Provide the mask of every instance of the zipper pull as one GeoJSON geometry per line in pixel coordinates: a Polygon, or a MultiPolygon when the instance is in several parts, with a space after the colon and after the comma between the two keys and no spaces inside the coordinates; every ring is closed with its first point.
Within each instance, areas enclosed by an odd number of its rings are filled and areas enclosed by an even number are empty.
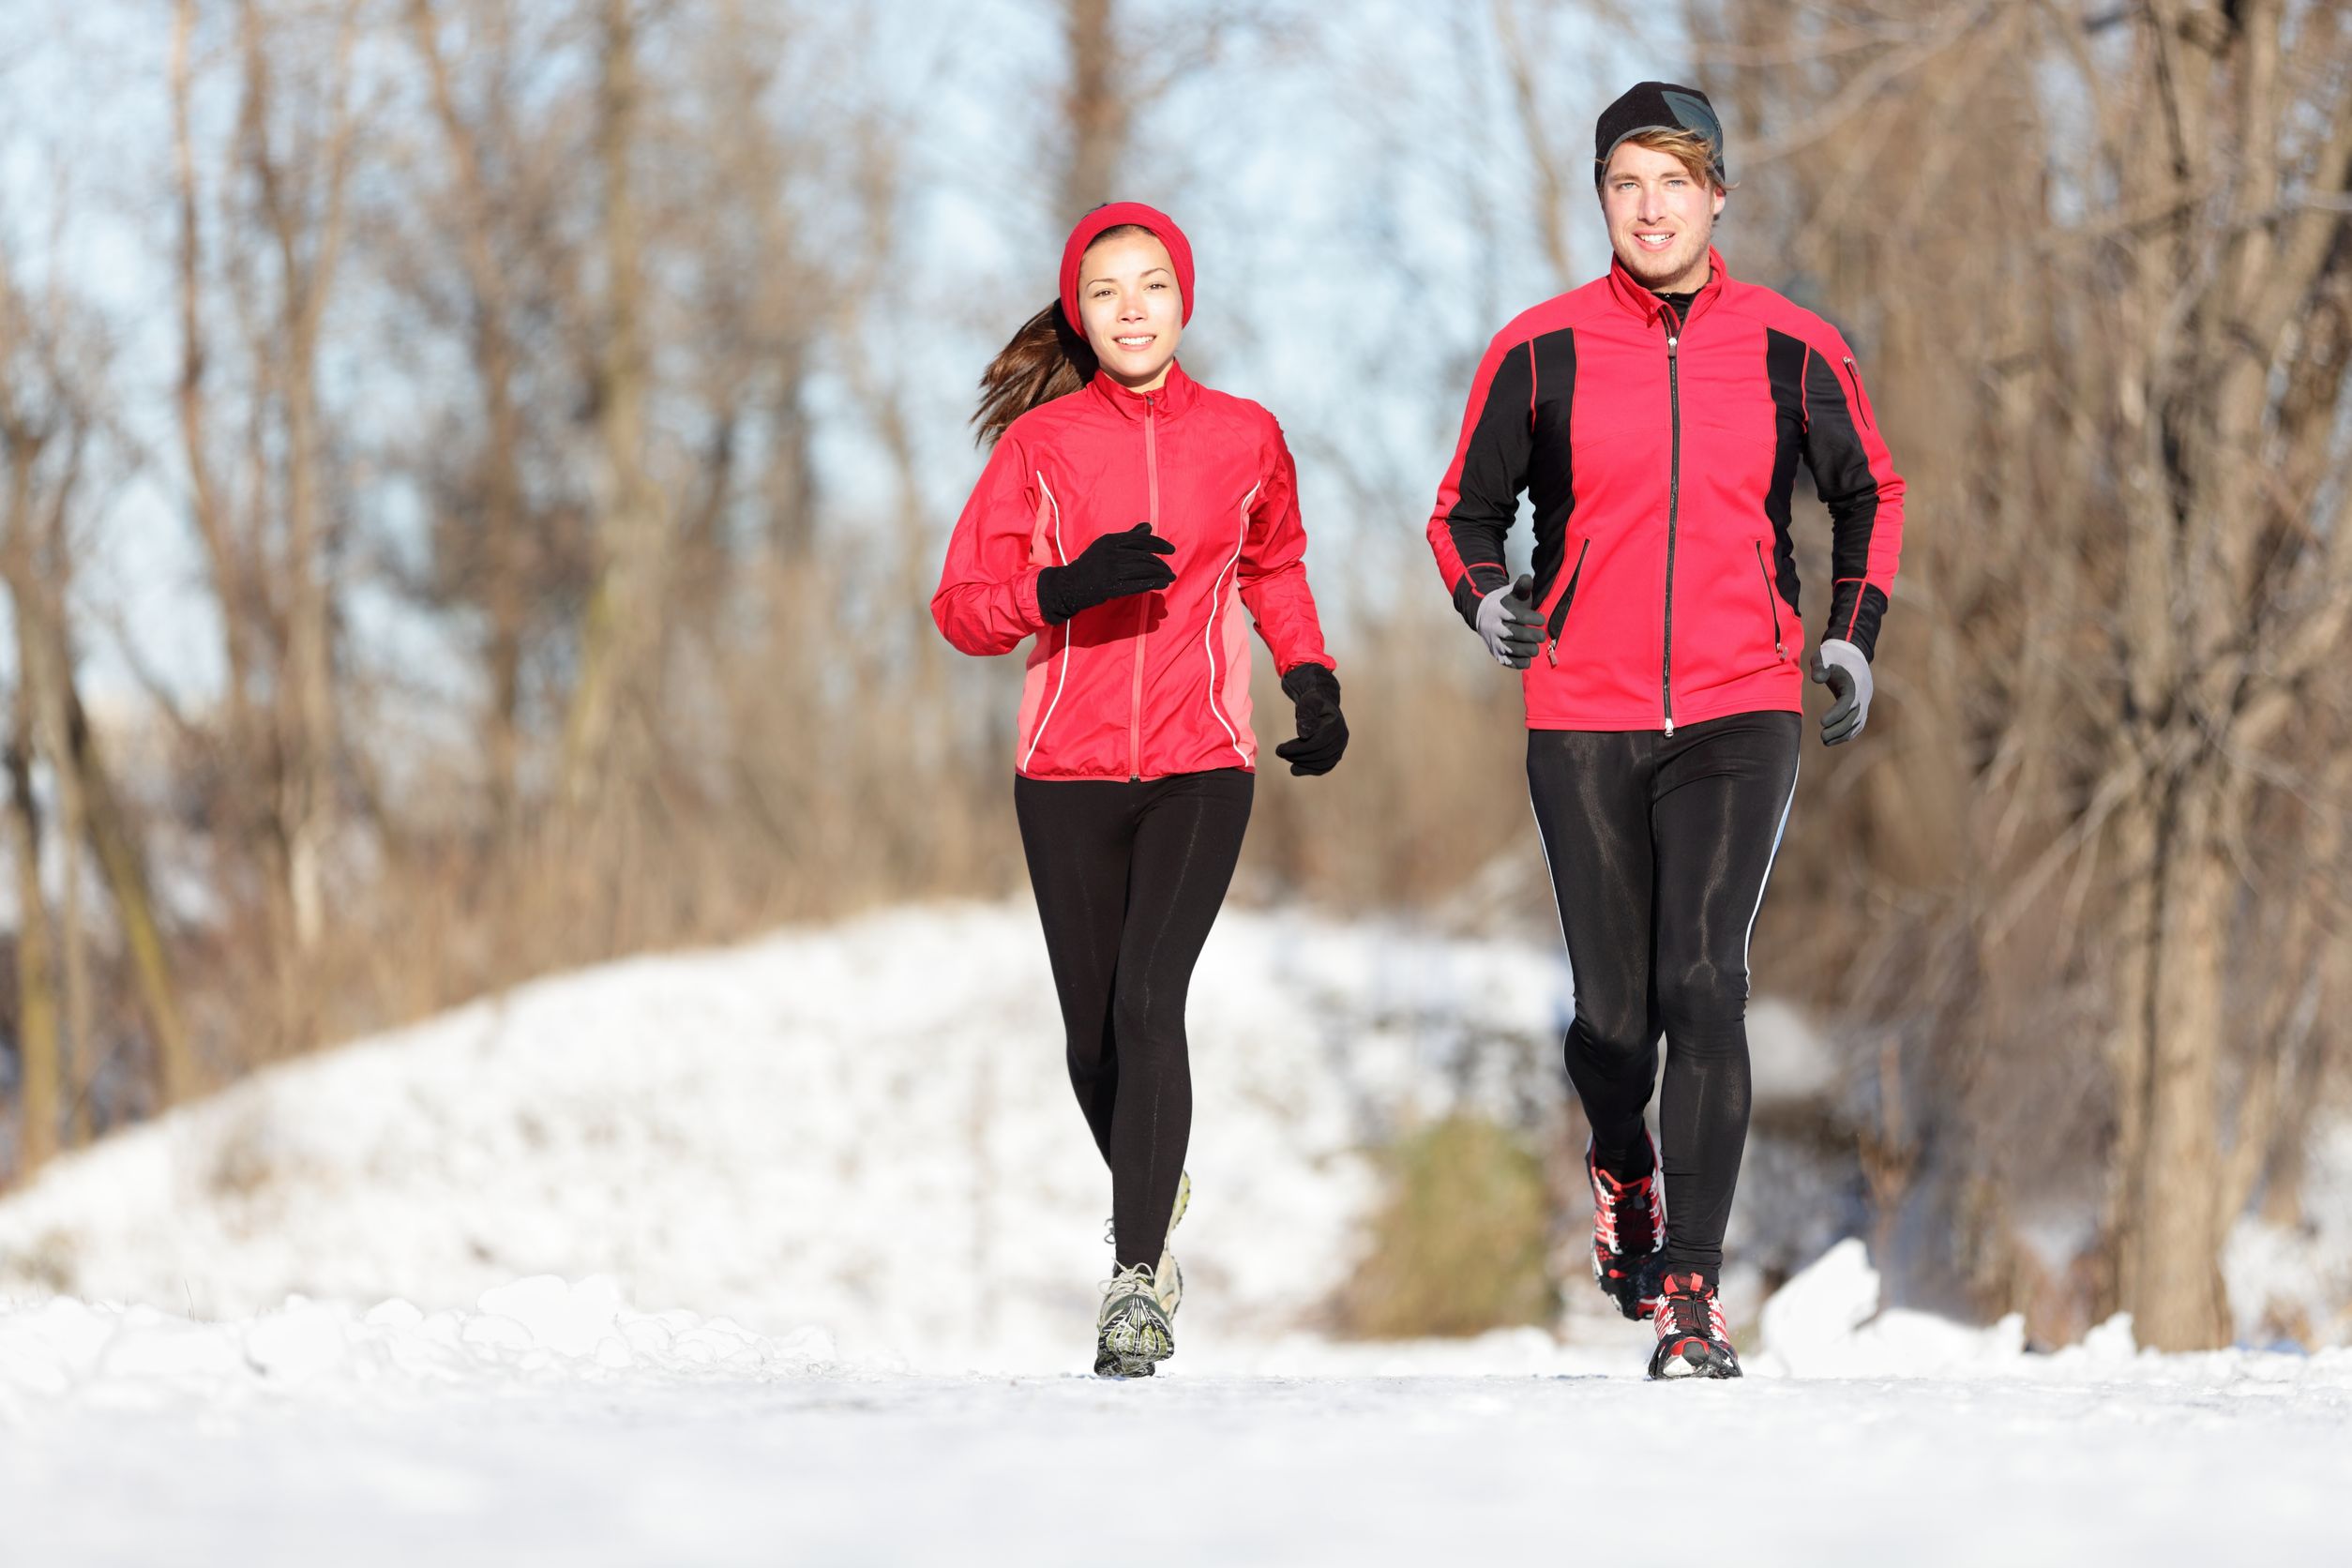
{"type": "Polygon", "coordinates": [[[1558,640],[1554,638],[1546,645],[1546,656],[1549,662],[1556,668],[1558,663],[1556,651],[1558,640]]]}
{"type": "Polygon", "coordinates": [[[1664,726],[1664,736],[1669,738],[1673,735],[1675,727],[1671,717],[1666,717],[1664,726]]]}

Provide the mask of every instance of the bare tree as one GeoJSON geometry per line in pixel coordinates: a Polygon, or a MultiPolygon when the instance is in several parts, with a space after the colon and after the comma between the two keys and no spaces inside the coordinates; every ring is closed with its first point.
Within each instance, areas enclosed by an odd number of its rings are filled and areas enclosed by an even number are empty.
{"type": "MultiPolygon", "coordinates": [[[[2221,7],[2166,1],[2088,16],[2006,0],[1944,6],[1862,31],[1811,7],[1741,0],[1701,12],[1764,143],[1746,162],[1784,193],[1765,203],[1794,282],[1861,313],[1898,449],[1915,457],[1920,544],[1906,578],[1927,626],[1890,640],[1893,765],[1869,769],[1858,792],[1882,896],[1908,887],[1913,914],[1865,935],[1857,993],[1889,1014],[1934,1009],[1958,1105],[1984,1111],[1995,1063],[2032,1082],[2096,1064],[2104,1079],[2107,1302],[2130,1309],[2145,1342],[2174,1349],[2224,1343],[2233,1328],[2218,1259],[2273,1146],[2289,1018],[2342,912],[2344,776],[2331,763],[2348,693],[2330,658],[2352,606],[2344,426],[2352,122],[2330,111],[2352,87],[2352,31],[2338,8],[2270,0],[2221,7]],[[1779,39],[1769,73],[1748,65],[1739,39],[1779,39]]],[[[1976,1133],[2037,1118],[2055,1133],[2064,1109],[2014,1108],[1976,1133]]]]}
{"type": "Polygon", "coordinates": [[[512,142],[499,134],[505,86],[511,79],[513,29],[503,7],[475,13],[467,54],[488,81],[474,113],[460,103],[435,0],[407,0],[404,15],[412,46],[424,68],[433,116],[452,172],[455,236],[464,279],[468,338],[482,412],[475,505],[464,508],[477,533],[460,557],[480,566],[478,592],[489,624],[487,656],[490,699],[485,730],[494,819],[503,836],[517,826],[523,664],[528,618],[525,574],[531,560],[523,473],[524,415],[520,403],[516,266],[522,247],[499,243],[509,223],[527,216],[535,204],[492,170],[493,143],[512,142]]]}
{"type": "Polygon", "coordinates": [[[326,927],[325,864],[336,823],[337,709],[334,693],[329,455],[320,408],[319,375],[327,315],[341,261],[357,123],[351,84],[361,11],[356,0],[283,11],[241,0],[225,47],[234,59],[238,105],[209,216],[224,244],[218,270],[205,256],[206,209],[191,118],[199,24],[197,8],[184,0],[175,12],[173,88],[180,236],[181,366],[177,413],[192,509],[219,601],[230,685],[224,754],[238,781],[229,790],[234,832],[269,869],[267,901],[283,1039],[307,1039],[315,1017],[310,967],[326,927]],[[241,481],[226,484],[213,428],[214,400],[222,387],[210,320],[218,297],[240,323],[241,481]]]}
{"type": "Polygon", "coordinates": [[[667,573],[670,567],[672,517],[648,469],[645,244],[639,224],[634,169],[642,113],[637,7],[633,0],[603,0],[600,22],[602,70],[596,106],[596,159],[602,195],[603,314],[597,338],[596,401],[598,460],[597,580],[583,628],[580,673],[571,704],[564,761],[567,797],[583,802],[591,790],[641,781],[651,760],[647,743],[659,685],[667,573]]]}

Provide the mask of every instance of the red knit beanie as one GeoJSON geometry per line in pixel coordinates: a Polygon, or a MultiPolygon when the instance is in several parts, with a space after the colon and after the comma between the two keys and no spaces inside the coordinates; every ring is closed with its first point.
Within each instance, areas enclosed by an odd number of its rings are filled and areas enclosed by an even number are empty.
{"type": "Polygon", "coordinates": [[[1188,239],[1171,219],[1153,207],[1138,203],[1109,203],[1086,214],[1072,232],[1064,247],[1060,272],[1060,300],[1066,321],[1083,336],[1078,295],[1080,268],[1085,250],[1107,230],[1124,225],[1142,226],[1162,241],[1168,252],[1180,292],[1183,324],[1189,324],[1194,304],[1194,265],[1188,239]]]}

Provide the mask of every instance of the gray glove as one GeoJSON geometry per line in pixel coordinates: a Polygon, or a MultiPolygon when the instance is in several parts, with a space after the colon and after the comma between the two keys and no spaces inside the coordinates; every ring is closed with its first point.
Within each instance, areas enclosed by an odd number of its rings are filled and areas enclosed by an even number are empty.
{"type": "Polygon", "coordinates": [[[1820,644],[1812,661],[1811,680],[1829,686],[1834,701],[1822,721],[1822,739],[1825,746],[1837,746],[1862,733],[1866,722],[1874,687],[1869,659],[1853,643],[1841,640],[1827,640],[1820,644]]]}
{"type": "Polygon", "coordinates": [[[1545,627],[1535,610],[1531,575],[1522,574],[1512,586],[1492,591],[1481,599],[1476,613],[1476,628],[1497,663],[1522,670],[1529,667],[1540,645],[1545,627]]]}

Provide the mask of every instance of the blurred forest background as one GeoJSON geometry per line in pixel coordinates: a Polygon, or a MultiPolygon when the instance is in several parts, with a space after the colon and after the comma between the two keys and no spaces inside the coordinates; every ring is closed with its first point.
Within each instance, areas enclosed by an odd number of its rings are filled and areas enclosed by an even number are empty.
{"type": "MultiPolygon", "coordinates": [[[[1737,188],[1718,236],[1732,270],[1822,310],[1856,343],[1911,500],[1869,734],[1839,753],[1813,750],[1755,955],[1759,986],[1824,1019],[1870,1114],[1846,1130],[1882,1220],[1925,1214],[1942,1268],[1982,1310],[2026,1308],[2053,1334],[2126,1306],[2149,1345],[2225,1341],[2223,1238],[2251,1207],[2292,1220],[2314,1121],[2344,1087],[2352,512],[2352,10],[2329,0],[1690,0],[1680,9],[1580,3],[1050,0],[11,0],[0,23],[0,561],[8,951],[0,972],[10,1174],[275,1060],[565,967],[915,897],[1019,888],[1007,750],[1017,663],[957,658],[925,612],[946,531],[981,460],[966,424],[980,367],[1050,291],[1060,234],[1085,207],[1130,196],[1178,213],[1200,255],[1187,366],[1278,414],[1303,465],[1313,573],[1345,686],[1354,746],[1329,780],[1265,780],[1238,896],[1387,911],[1467,932],[1554,930],[1525,803],[1516,696],[1451,614],[1421,535],[1477,353],[1510,313],[1606,265],[1588,171],[1593,115],[1640,76],[1703,84],[1725,113],[1737,188]]],[[[1824,602],[1827,519],[1800,512],[1809,615],[1824,602]]]]}

